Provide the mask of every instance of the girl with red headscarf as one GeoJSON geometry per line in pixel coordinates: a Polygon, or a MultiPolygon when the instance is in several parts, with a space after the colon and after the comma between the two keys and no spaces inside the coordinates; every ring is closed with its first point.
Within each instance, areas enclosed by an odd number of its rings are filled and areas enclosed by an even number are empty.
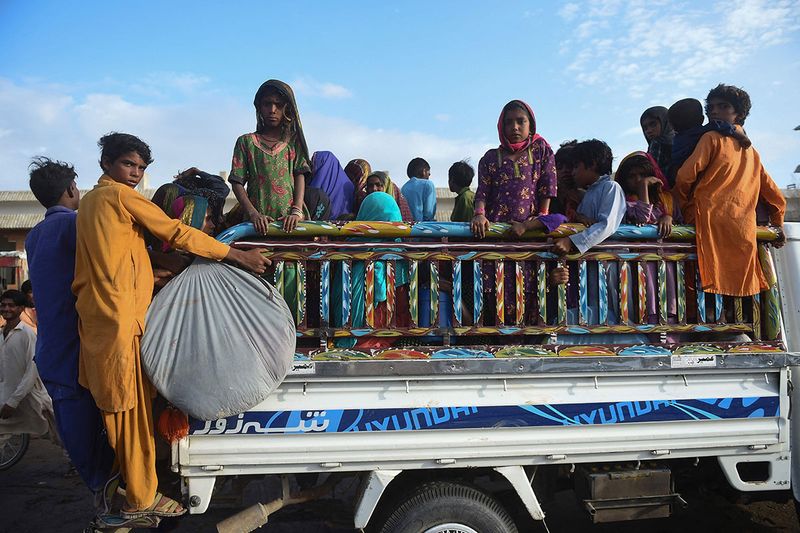
{"type": "MultiPolygon", "coordinates": [[[[477,237],[484,237],[490,222],[512,223],[512,233],[518,236],[530,229],[543,228],[550,233],[566,220],[565,215],[548,215],[550,200],[557,196],[557,179],[554,153],[545,139],[536,133],[535,115],[529,105],[520,100],[513,100],[504,106],[497,124],[500,146],[490,150],[480,159],[478,172],[479,184],[475,197],[474,216],[470,226],[477,237]]],[[[484,273],[484,286],[488,297],[485,309],[490,309],[495,286],[493,269],[487,269],[484,273]]],[[[505,298],[505,321],[511,321],[515,316],[515,298],[505,298]]],[[[526,264],[524,285],[527,299],[531,297],[532,283],[530,268],[526,264]]],[[[506,294],[514,294],[514,276],[506,276],[504,281],[506,294]]],[[[533,305],[525,308],[533,310],[533,305]]]]}
{"type": "Polygon", "coordinates": [[[514,233],[520,234],[527,229],[533,229],[537,219],[548,231],[552,231],[566,220],[563,216],[548,216],[550,199],[556,197],[557,189],[556,168],[554,154],[548,142],[536,132],[535,116],[529,105],[520,100],[513,100],[504,106],[497,124],[500,147],[487,151],[480,161],[478,173],[479,183],[475,199],[474,217],[472,223],[473,233],[482,238],[490,222],[504,222],[514,224],[514,233]]]}

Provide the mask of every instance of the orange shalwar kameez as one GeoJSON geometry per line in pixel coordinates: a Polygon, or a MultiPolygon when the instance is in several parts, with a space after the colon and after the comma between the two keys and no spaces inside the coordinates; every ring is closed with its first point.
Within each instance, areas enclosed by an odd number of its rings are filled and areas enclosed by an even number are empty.
{"type": "Polygon", "coordinates": [[[154,390],[141,368],[140,341],[153,289],[153,272],[143,236],[144,229],[173,247],[215,260],[221,260],[229,253],[229,247],[195,229],[169,218],[161,209],[134,190],[103,175],[93,190],[83,197],[78,211],[75,276],[72,289],[76,296],[81,346],[79,365],[79,382],[91,392],[103,415],[110,445],[115,451],[121,474],[127,485],[127,501],[138,510],[153,504],[157,488],[155,466],[154,429],[151,402],[154,390]]]}
{"type": "Polygon", "coordinates": [[[756,234],[756,204],[761,198],[770,209],[770,223],[782,226],[787,203],[780,190],[765,170],[755,149],[741,147],[736,139],[711,131],[702,136],[694,151],[677,173],[675,191],[686,223],[696,225],[699,273],[703,290],[712,293],[733,296],[750,296],[769,288],[758,260],[756,234]]]}

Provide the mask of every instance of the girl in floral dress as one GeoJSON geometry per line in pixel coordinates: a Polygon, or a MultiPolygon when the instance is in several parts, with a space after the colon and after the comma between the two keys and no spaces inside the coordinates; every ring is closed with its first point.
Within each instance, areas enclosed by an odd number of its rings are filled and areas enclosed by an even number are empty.
{"type": "Polygon", "coordinates": [[[257,232],[266,233],[268,224],[275,220],[283,220],[283,230],[291,232],[303,218],[303,201],[305,189],[305,175],[311,173],[308,150],[293,92],[289,85],[277,80],[270,80],[261,85],[254,98],[257,122],[256,132],[241,135],[236,141],[229,180],[239,205],[241,220],[253,222],[257,232]]]}
{"type": "MultiPolygon", "coordinates": [[[[255,132],[242,135],[236,141],[229,180],[239,205],[229,213],[228,219],[231,224],[250,220],[258,232],[266,235],[269,223],[281,219],[284,232],[291,232],[304,217],[305,174],[310,175],[309,153],[293,92],[289,85],[278,80],[267,80],[258,90],[253,101],[256,112],[257,127],[255,132]]],[[[287,264],[284,273],[284,298],[297,319],[296,270],[292,264],[287,264]]]]}
{"type": "MultiPolygon", "coordinates": [[[[512,224],[511,233],[520,237],[526,230],[543,228],[550,232],[566,221],[566,217],[559,214],[549,215],[550,200],[557,196],[557,180],[554,153],[545,139],[536,133],[535,115],[528,104],[520,100],[513,100],[504,106],[497,124],[500,146],[486,152],[479,162],[479,183],[475,198],[474,217],[471,223],[473,234],[483,238],[490,222],[503,222],[512,224]]],[[[484,288],[490,296],[494,294],[494,273],[491,267],[484,270],[484,288]]],[[[513,297],[505,297],[505,321],[512,321],[515,316],[515,303],[513,297]]],[[[505,274],[505,295],[514,295],[514,276],[505,274]]],[[[529,296],[532,289],[529,268],[526,268],[525,291],[529,296]]],[[[493,309],[488,301],[483,309],[493,309]]],[[[513,272],[509,263],[506,272],[513,272]]],[[[534,306],[525,306],[530,310],[534,306]]]]}

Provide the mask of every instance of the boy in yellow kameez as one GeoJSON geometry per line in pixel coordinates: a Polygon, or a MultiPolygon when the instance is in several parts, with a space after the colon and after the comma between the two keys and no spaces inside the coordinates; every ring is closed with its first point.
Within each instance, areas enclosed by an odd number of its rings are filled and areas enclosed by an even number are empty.
{"type": "Polygon", "coordinates": [[[102,176],[93,190],[84,196],[78,213],[75,279],[72,287],[77,299],[81,345],[79,369],[79,380],[92,394],[102,414],[110,445],[115,451],[122,478],[126,484],[126,504],[121,513],[123,517],[132,519],[147,516],[168,517],[182,515],[186,511],[180,504],[158,492],[155,468],[154,429],[151,402],[154,390],[141,368],[140,341],[153,289],[153,272],[143,236],[144,229],[173,247],[215,260],[226,259],[256,273],[263,273],[268,262],[257,250],[243,251],[228,247],[199,231],[170,218],[158,207],[134,190],[152,160],[149,147],[138,138],[128,134],[112,133],[100,139],[102,176]]]}

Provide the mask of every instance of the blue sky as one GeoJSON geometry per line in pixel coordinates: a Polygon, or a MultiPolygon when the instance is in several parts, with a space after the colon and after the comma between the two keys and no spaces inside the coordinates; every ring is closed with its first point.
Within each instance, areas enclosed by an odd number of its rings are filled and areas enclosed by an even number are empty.
{"type": "Polygon", "coordinates": [[[0,3],[0,189],[26,189],[29,158],[44,155],[76,163],[82,188],[91,186],[99,175],[96,140],[110,130],[137,134],[151,145],[156,161],[147,172],[153,186],[192,164],[212,172],[228,169],[236,136],[254,129],[253,93],[265,79],[279,78],[293,85],[311,150],[332,150],[343,163],[355,157],[367,158],[375,169],[386,169],[402,184],[408,160],[418,155],[430,160],[435,183],[445,187],[447,169],[452,162],[468,157],[475,166],[485,150],[497,144],[496,121],[503,104],[514,97],[528,101],[537,115],[538,131],[555,147],[566,139],[600,138],[611,144],[616,160],[645,145],[637,119],[650,105],[667,105],[682,97],[703,98],[719,81],[744,87],[750,93],[754,106],[745,126],[773,178],[783,187],[800,176],[791,172],[800,162],[800,108],[797,97],[800,82],[800,0],[693,1],[503,2],[210,2],[206,1],[72,2],[6,0],[0,3]]]}

